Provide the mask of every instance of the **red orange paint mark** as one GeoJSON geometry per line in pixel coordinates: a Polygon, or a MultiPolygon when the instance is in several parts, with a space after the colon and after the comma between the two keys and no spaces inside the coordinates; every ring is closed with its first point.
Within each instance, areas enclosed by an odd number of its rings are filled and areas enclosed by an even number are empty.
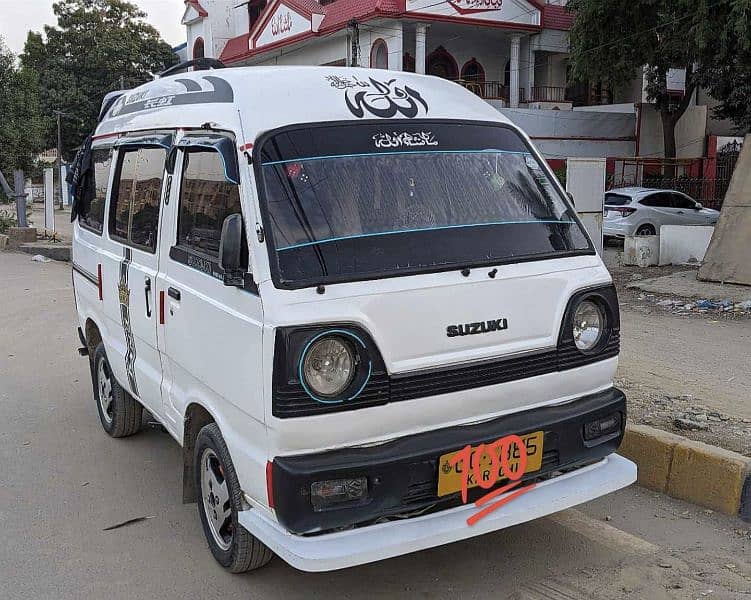
{"type": "Polygon", "coordinates": [[[527,462],[527,457],[524,443],[518,435],[508,435],[489,444],[481,444],[474,451],[469,444],[450,459],[451,466],[460,465],[463,476],[461,492],[463,503],[467,504],[467,495],[470,472],[474,473],[478,485],[485,490],[496,486],[501,468],[504,476],[511,480],[508,484],[491,491],[480,498],[474,503],[476,507],[482,509],[466,520],[469,526],[473,525],[486,516],[516,498],[532,490],[536,486],[533,484],[518,490],[483,508],[487,504],[493,499],[510,491],[521,483],[521,479],[526,470],[527,462]],[[490,458],[491,464],[489,471],[493,474],[489,479],[482,478],[481,460],[484,455],[490,458]],[[519,449],[519,461],[516,469],[511,468],[509,458],[514,451],[515,447],[519,449]]]}

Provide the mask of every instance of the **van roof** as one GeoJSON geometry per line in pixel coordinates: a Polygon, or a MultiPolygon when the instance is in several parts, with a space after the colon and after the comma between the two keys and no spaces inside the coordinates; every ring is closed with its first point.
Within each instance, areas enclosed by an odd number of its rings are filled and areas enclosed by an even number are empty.
{"type": "Polygon", "coordinates": [[[124,93],[104,115],[94,137],[108,137],[126,132],[181,128],[199,128],[209,123],[212,129],[236,131],[239,145],[251,144],[261,132],[293,124],[368,119],[455,119],[512,124],[501,113],[479,97],[453,82],[441,78],[410,73],[359,68],[292,66],[256,66],[190,72],[157,79],[124,93]]]}

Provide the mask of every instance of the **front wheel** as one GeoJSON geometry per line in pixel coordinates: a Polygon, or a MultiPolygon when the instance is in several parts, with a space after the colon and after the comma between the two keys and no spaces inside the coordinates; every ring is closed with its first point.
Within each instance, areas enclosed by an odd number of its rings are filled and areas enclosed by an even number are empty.
{"type": "Polygon", "coordinates": [[[271,550],[238,523],[238,513],[242,508],[242,492],[225,442],[217,425],[212,423],[202,428],[196,439],[194,461],[195,490],[200,490],[200,497],[197,502],[200,518],[209,547],[216,560],[225,568],[233,573],[240,573],[259,568],[268,563],[273,556],[271,550]]]}

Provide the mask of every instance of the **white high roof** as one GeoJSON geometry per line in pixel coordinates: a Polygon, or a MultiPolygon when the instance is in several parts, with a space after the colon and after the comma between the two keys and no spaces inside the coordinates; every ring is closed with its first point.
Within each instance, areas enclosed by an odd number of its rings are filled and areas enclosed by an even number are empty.
{"type": "Polygon", "coordinates": [[[104,136],[124,132],[174,128],[197,128],[209,122],[213,128],[244,132],[239,145],[253,142],[260,133],[290,124],[365,119],[454,119],[497,122],[511,124],[501,113],[477,96],[456,84],[440,78],[410,73],[358,68],[291,66],[233,68],[185,73],[162,78],[128,91],[110,108],[97,129],[96,136],[104,136]]]}

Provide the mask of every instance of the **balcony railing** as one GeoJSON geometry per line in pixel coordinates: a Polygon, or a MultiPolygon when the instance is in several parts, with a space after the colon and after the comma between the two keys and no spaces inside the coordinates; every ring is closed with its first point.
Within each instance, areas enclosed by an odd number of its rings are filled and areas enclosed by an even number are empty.
{"type": "Polygon", "coordinates": [[[543,86],[533,86],[531,89],[531,95],[530,102],[553,102],[560,103],[569,101],[566,96],[567,91],[565,87],[543,86]]]}
{"type": "MultiPolygon", "coordinates": [[[[500,81],[492,81],[488,80],[480,81],[476,80],[456,79],[455,82],[463,86],[477,95],[485,99],[492,100],[499,99],[509,103],[509,86],[500,81]]],[[[525,88],[519,88],[519,102],[525,102],[526,92],[525,88]]]]}

